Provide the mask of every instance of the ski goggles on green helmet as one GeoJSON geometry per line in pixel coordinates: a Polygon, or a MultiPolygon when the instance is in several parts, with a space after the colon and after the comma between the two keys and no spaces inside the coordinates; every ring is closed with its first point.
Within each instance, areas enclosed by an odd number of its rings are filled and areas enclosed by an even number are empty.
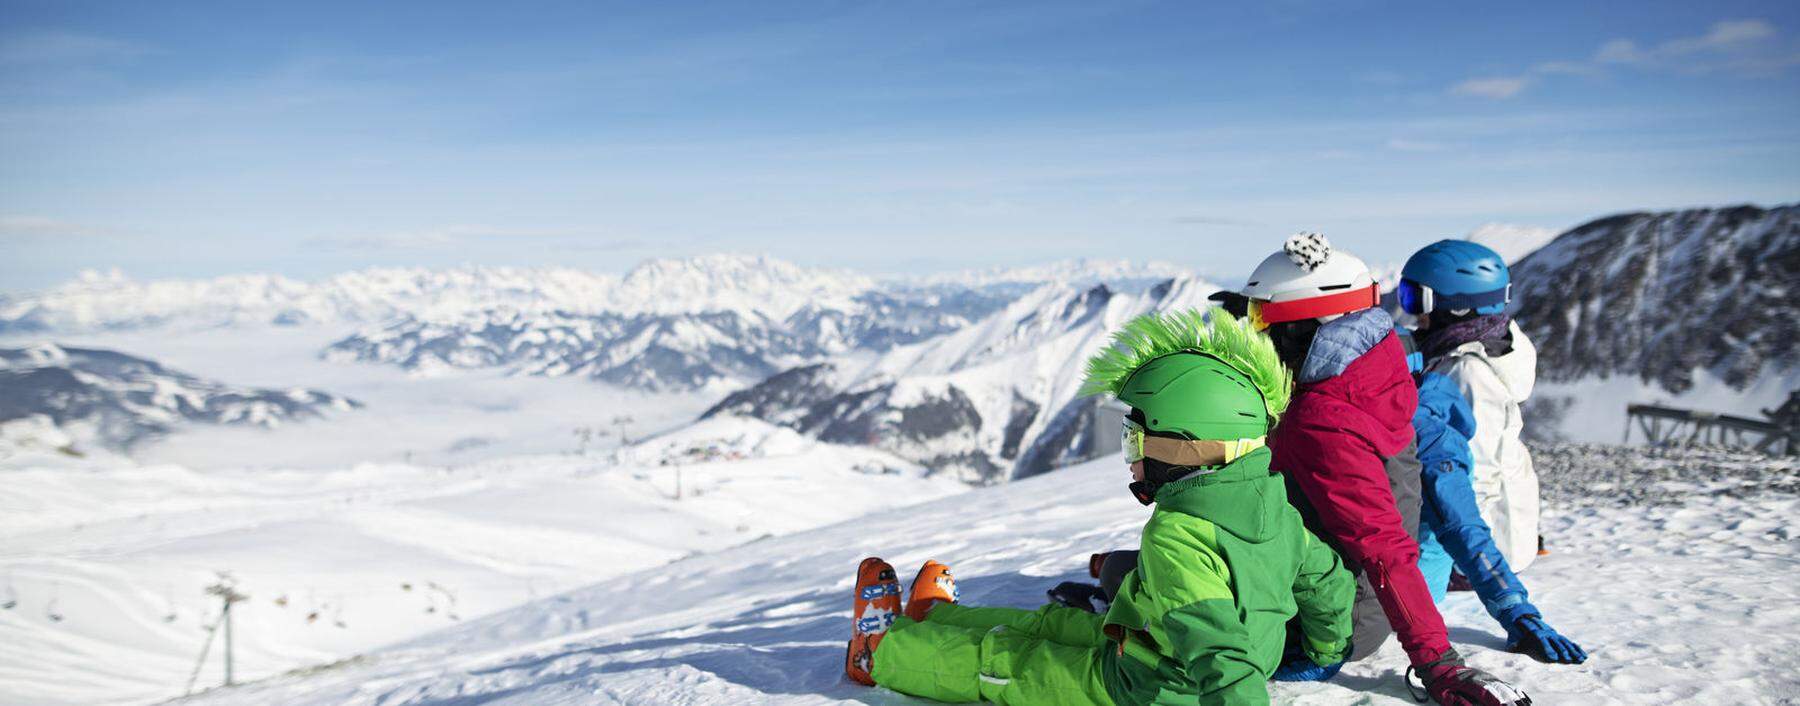
{"type": "Polygon", "coordinates": [[[1190,467],[1217,466],[1228,464],[1266,445],[1266,436],[1228,440],[1192,440],[1150,435],[1143,426],[1129,419],[1124,419],[1121,444],[1127,463],[1135,463],[1150,458],[1175,466],[1190,467]]]}

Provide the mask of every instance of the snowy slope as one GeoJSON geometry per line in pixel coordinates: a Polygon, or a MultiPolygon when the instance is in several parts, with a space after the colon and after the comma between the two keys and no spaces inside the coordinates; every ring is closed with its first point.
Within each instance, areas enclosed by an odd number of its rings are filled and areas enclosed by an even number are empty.
{"type": "MultiPolygon", "coordinates": [[[[208,694],[184,704],[563,704],[924,703],[890,692],[852,685],[841,677],[852,571],[862,556],[880,554],[907,572],[926,558],[945,559],[956,568],[965,602],[1034,608],[1053,583],[1082,577],[1091,550],[1131,546],[1147,511],[1126,496],[1122,465],[1110,458],[1030,479],[681,561],[598,583],[336,664],[208,694]]],[[[1450,597],[1445,608],[1453,640],[1473,664],[1513,679],[1543,704],[1785,703],[1800,686],[1800,654],[1794,635],[1800,612],[1789,587],[1799,576],[1800,547],[1783,519],[1800,509],[1800,471],[1790,462],[1711,452],[1654,452],[1571,447],[1542,451],[1549,487],[1546,531],[1554,550],[1527,575],[1536,604],[1594,655],[1584,666],[1548,666],[1501,650],[1503,634],[1468,593],[1450,597]]],[[[1412,705],[1400,678],[1405,658],[1391,639],[1373,659],[1350,666],[1331,683],[1273,685],[1278,703],[1412,705]]]]}
{"type": "MultiPolygon", "coordinates": [[[[235,608],[238,676],[254,678],[333,660],[596,580],[961,490],[960,483],[922,478],[922,469],[877,451],[825,445],[754,420],[719,419],[650,439],[606,457],[521,457],[460,467],[367,464],[325,471],[193,471],[173,465],[140,466],[48,456],[0,471],[0,602],[0,704],[142,703],[179,695],[218,608],[200,590],[228,570],[251,599],[235,608]]],[[[200,675],[202,685],[219,683],[218,652],[200,675]]]]}
{"type": "Polygon", "coordinates": [[[873,445],[973,482],[990,483],[1035,474],[1091,456],[1090,442],[1096,418],[1094,399],[1076,399],[1083,365],[1126,320],[1150,311],[1201,307],[1218,287],[1197,278],[1179,277],[1136,292],[1117,291],[1104,284],[1081,287],[1050,285],[1038,288],[977,323],[919,344],[894,349],[867,364],[829,363],[793,369],[725,398],[707,414],[741,414],[784,424],[829,441],[873,445]]]}

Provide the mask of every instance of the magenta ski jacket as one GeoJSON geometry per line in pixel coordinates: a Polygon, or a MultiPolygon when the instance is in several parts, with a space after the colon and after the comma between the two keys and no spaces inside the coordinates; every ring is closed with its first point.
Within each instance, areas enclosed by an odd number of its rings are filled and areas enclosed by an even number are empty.
{"type": "Polygon", "coordinates": [[[1373,309],[1347,315],[1320,327],[1298,377],[1293,401],[1269,440],[1274,456],[1272,467],[1288,475],[1301,490],[1319,535],[1335,546],[1352,566],[1366,572],[1388,619],[1413,664],[1431,662],[1450,648],[1445,627],[1418,566],[1419,546],[1406,529],[1389,484],[1384,460],[1403,451],[1413,440],[1412,420],[1418,399],[1402,345],[1386,312],[1373,309]]]}

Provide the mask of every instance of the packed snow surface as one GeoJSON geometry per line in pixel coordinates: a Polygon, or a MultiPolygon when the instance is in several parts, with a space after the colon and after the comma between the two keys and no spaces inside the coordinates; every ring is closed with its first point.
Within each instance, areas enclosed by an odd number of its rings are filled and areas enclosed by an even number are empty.
{"type": "MultiPolygon", "coordinates": [[[[1113,458],[788,536],[745,544],[610,579],[332,665],[201,695],[194,704],[566,704],[923,703],[897,693],[855,686],[841,676],[853,571],[861,557],[880,554],[908,573],[926,558],[946,560],[956,568],[965,602],[1035,608],[1055,582],[1083,578],[1089,552],[1133,545],[1147,511],[1124,493],[1125,469],[1113,458]]],[[[1549,666],[1503,650],[1503,633],[1469,593],[1453,594],[1443,607],[1454,641],[1471,663],[1519,684],[1541,704],[1789,703],[1800,690],[1800,606],[1792,589],[1800,575],[1800,550],[1787,523],[1800,506],[1793,461],[1713,451],[1683,452],[1579,446],[1539,449],[1547,499],[1545,528],[1552,551],[1525,575],[1535,601],[1559,630],[1584,644],[1593,657],[1581,666],[1549,666]]],[[[1277,702],[1294,704],[1413,704],[1402,682],[1404,655],[1391,639],[1376,656],[1348,667],[1330,683],[1272,685],[1277,702]]]]}
{"type": "MultiPolygon", "coordinates": [[[[0,672],[0,704],[144,703],[181,695],[219,605],[202,591],[227,571],[249,599],[234,608],[237,678],[259,678],[334,660],[600,579],[875,511],[955,493],[967,487],[879,451],[823,444],[759,421],[720,417],[605,454],[515,457],[450,468],[378,462],[325,470],[196,470],[165,464],[139,466],[113,456],[71,457],[48,448],[23,448],[0,471],[0,672]]],[[[200,686],[221,683],[220,643],[197,676],[200,686]]]]}

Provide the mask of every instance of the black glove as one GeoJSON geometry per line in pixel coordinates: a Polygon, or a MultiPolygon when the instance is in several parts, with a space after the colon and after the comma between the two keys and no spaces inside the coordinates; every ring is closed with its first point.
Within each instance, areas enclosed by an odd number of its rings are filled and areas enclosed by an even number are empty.
{"type": "Polygon", "coordinates": [[[1532,703],[1530,697],[1518,689],[1480,670],[1467,666],[1455,650],[1448,650],[1434,662],[1408,669],[1417,671],[1431,700],[1442,706],[1528,706],[1532,703]]]}
{"type": "Polygon", "coordinates": [[[1058,604],[1083,610],[1092,613],[1105,613],[1110,606],[1100,586],[1093,584],[1072,581],[1061,583],[1047,592],[1049,599],[1058,604]]]}

